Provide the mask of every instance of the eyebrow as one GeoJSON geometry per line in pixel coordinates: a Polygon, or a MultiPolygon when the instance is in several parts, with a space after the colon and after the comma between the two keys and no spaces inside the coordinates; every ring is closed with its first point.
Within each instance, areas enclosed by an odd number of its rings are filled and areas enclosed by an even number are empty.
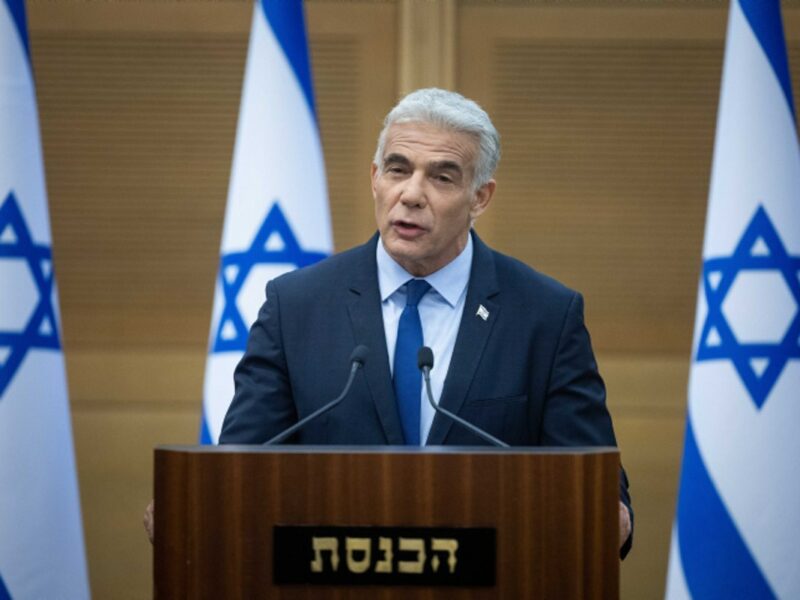
{"type": "MultiPolygon", "coordinates": [[[[443,170],[452,171],[463,176],[464,171],[461,165],[457,162],[449,160],[443,160],[434,162],[429,165],[430,170],[441,171],[443,170]]],[[[397,153],[391,153],[384,158],[384,164],[401,164],[405,166],[411,165],[411,161],[404,155],[397,153]]]]}
{"type": "Polygon", "coordinates": [[[393,153],[388,155],[384,159],[384,164],[393,163],[399,163],[405,165],[409,165],[411,164],[409,159],[403,155],[397,153],[393,153]]]}
{"type": "Polygon", "coordinates": [[[446,160],[441,161],[436,161],[430,165],[433,170],[447,170],[456,172],[463,175],[463,170],[461,165],[454,161],[446,160]]]}

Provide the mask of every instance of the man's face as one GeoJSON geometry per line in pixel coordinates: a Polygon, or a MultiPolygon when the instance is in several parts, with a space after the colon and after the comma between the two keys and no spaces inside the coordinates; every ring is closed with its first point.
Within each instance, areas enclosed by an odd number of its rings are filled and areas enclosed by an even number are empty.
{"type": "Polygon", "coordinates": [[[460,254],[466,245],[472,220],[478,217],[487,207],[495,189],[494,179],[473,191],[474,166],[478,153],[477,140],[464,132],[455,132],[424,123],[403,123],[392,125],[388,131],[384,149],[382,168],[372,164],[372,185],[377,225],[384,245],[389,255],[410,273],[419,277],[426,276],[445,266],[460,254]]]}

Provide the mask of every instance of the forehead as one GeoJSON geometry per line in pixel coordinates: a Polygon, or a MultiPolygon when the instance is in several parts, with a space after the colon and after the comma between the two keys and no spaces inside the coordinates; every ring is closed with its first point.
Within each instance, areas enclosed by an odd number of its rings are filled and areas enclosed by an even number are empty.
{"type": "Polygon", "coordinates": [[[477,141],[473,136],[467,133],[452,130],[425,123],[397,123],[389,126],[383,151],[383,159],[393,154],[403,156],[414,162],[426,162],[453,161],[465,167],[471,167],[477,155],[477,141]]]}

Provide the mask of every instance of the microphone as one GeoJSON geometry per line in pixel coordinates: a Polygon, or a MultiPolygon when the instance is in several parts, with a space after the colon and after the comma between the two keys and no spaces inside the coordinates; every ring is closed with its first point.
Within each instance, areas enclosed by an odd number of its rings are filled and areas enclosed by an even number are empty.
{"type": "Polygon", "coordinates": [[[357,372],[365,363],[369,350],[365,345],[359,345],[355,347],[350,356],[351,367],[349,376],[345,386],[341,394],[331,401],[305,417],[287,429],[267,441],[262,445],[273,445],[278,444],[318,417],[334,408],[345,398],[351,387],[357,372]]]}
{"type": "Polygon", "coordinates": [[[441,413],[458,423],[491,444],[500,447],[507,448],[511,446],[502,441],[444,408],[435,403],[431,389],[430,376],[430,371],[433,367],[434,359],[432,350],[426,346],[422,346],[418,352],[418,368],[422,371],[428,400],[430,404],[436,412],[441,413]]]}

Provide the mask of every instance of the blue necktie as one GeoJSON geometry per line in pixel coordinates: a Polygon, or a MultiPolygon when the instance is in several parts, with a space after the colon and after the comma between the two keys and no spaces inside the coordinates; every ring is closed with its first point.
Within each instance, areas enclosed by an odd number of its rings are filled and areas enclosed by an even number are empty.
{"type": "Polygon", "coordinates": [[[419,348],[423,345],[423,335],[421,322],[417,306],[420,300],[431,287],[427,280],[413,279],[407,282],[407,296],[406,305],[399,321],[394,358],[393,385],[398,404],[403,432],[406,445],[420,445],[420,415],[421,373],[418,367],[417,357],[419,348]]]}

